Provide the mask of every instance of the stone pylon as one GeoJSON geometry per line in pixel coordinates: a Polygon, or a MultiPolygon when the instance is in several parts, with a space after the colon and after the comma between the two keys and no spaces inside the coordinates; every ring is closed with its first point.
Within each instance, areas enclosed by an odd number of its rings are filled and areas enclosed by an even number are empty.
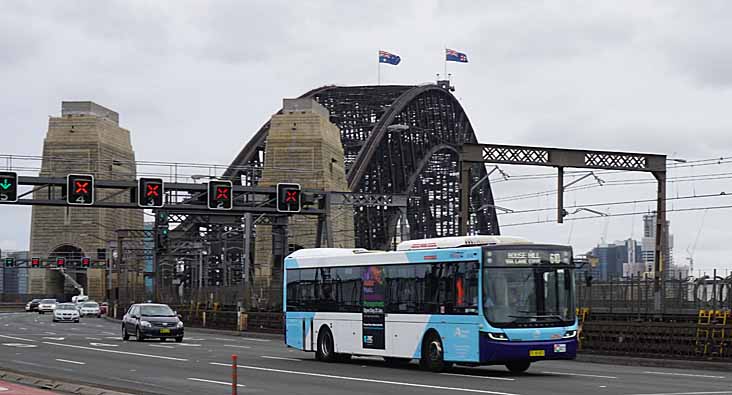
{"type": "MultiPolygon", "coordinates": [[[[288,182],[299,183],[303,189],[318,189],[328,191],[349,191],[344,168],[344,152],[338,127],[330,122],[328,110],[310,98],[305,99],[284,99],[283,110],[271,118],[269,133],[266,144],[265,161],[260,186],[274,186],[278,183],[288,182]]],[[[262,308],[277,309],[281,307],[282,283],[282,268],[279,262],[273,262],[271,225],[257,225],[254,274],[254,306],[262,308]]],[[[349,248],[354,246],[353,207],[336,206],[331,208],[328,214],[328,223],[333,236],[333,247],[349,248]]],[[[288,244],[290,249],[311,248],[316,246],[317,229],[317,218],[294,214],[289,218],[288,231],[288,244]]]]}
{"type": "MultiPolygon", "coordinates": [[[[48,131],[44,141],[42,166],[39,177],[65,177],[70,173],[93,174],[95,179],[114,180],[130,180],[136,177],[135,157],[129,131],[119,126],[118,113],[89,101],[83,102],[62,102],[62,113],[60,117],[50,117],[48,131]]],[[[50,257],[63,256],[69,260],[67,272],[73,272],[71,264],[82,256],[90,257],[97,265],[100,250],[113,246],[116,229],[143,229],[143,211],[139,210],[80,207],[61,207],[33,206],[30,243],[31,256],[41,258],[45,263],[50,257]]],[[[29,292],[33,294],[48,294],[75,293],[73,289],[56,270],[31,269],[29,276],[29,292]]],[[[103,301],[106,291],[106,272],[103,266],[74,274],[78,283],[93,293],[90,297],[103,301]]],[[[115,192],[96,188],[95,201],[123,202],[129,200],[129,194],[111,195],[115,192]]],[[[63,195],[62,187],[40,189],[33,195],[37,199],[58,199],[63,195]]]]}

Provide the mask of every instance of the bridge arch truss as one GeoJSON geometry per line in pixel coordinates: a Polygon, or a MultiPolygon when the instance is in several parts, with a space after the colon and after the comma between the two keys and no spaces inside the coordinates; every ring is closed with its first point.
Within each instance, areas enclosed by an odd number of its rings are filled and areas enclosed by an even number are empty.
{"type": "MultiPolygon", "coordinates": [[[[421,86],[404,86],[400,85],[343,87],[327,86],[306,93],[300,97],[310,97],[329,110],[331,122],[339,127],[344,148],[346,173],[351,192],[377,194],[406,194],[410,195],[407,212],[409,239],[458,235],[460,206],[460,168],[459,153],[463,144],[478,143],[473,128],[463,108],[449,90],[437,85],[430,84],[421,86]]],[[[383,207],[362,207],[355,210],[355,246],[375,249],[390,249],[397,233],[398,209],[383,207]]],[[[486,168],[475,163],[471,169],[471,188],[469,234],[500,234],[490,182],[485,178],[486,168]]],[[[269,124],[265,123],[238,155],[224,175],[239,180],[245,185],[258,185],[264,161],[265,147],[269,124]]]]}

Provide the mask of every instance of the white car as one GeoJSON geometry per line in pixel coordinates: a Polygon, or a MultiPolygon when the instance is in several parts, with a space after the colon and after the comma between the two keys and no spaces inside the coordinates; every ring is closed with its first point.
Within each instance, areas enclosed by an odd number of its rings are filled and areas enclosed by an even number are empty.
{"type": "Polygon", "coordinates": [[[98,318],[101,317],[100,307],[98,303],[91,301],[85,302],[80,304],[78,308],[79,312],[82,317],[90,316],[94,316],[98,318]]]}
{"type": "Polygon", "coordinates": [[[78,323],[80,319],[80,315],[74,304],[70,303],[62,303],[57,305],[53,313],[53,322],[60,322],[65,321],[76,322],[78,323]]]}
{"type": "Polygon", "coordinates": [[[57,299],[42,299],[38,306],[38,310],[39,314],[44,314],[47,312],[53,312],[56,307],[57,303],[57,299]]]}

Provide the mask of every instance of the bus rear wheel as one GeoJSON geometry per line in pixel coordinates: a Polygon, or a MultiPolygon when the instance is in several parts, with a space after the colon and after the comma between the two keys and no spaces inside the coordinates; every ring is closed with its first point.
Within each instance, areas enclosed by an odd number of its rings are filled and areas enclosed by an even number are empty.
{"type": "Polygon", "coordinates": [[[423,343],[420,361],[420,366],[425,370],[436,372],[440,372],[449,367],[449,364],[444,361],[444,355],[443,346],[440,337],[437,333],[432,332],[428,334],[423,343]]]}
{"type": "Polygon", "coordinates": [[[335,351],[333,338],[332,334],[328,328],[324,326],[324,328],[320,330],[317,343],[316,359],[320,361],[327,362],[334,362],[337,358],[335,351]]]}
{"type": "Polygon", "coordinates": [[[523,360],[521,361],[513,361],[509,362],[505,365],[510,372],[516,374],[522,373],[526,371],[529,367],[531,362],[527,360],[523,360]]]}

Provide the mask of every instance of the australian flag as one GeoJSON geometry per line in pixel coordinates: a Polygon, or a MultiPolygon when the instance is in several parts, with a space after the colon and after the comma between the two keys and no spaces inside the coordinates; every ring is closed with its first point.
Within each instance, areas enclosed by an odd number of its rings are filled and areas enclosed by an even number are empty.
{"type": "Polygon", "coordinates": [[[458,52],[454,50],[450,49],[446,49],[446,61],[451,61],[464,63],[468,63],[467,55],[464,53],[458,52]]]}
{"type": "Polygon", "coordinates": [[[379,50],[379,63],[386,63],[394,65],[398,65],[399,64],[401,60],[400,56],[384,51],[379,50]]]}

